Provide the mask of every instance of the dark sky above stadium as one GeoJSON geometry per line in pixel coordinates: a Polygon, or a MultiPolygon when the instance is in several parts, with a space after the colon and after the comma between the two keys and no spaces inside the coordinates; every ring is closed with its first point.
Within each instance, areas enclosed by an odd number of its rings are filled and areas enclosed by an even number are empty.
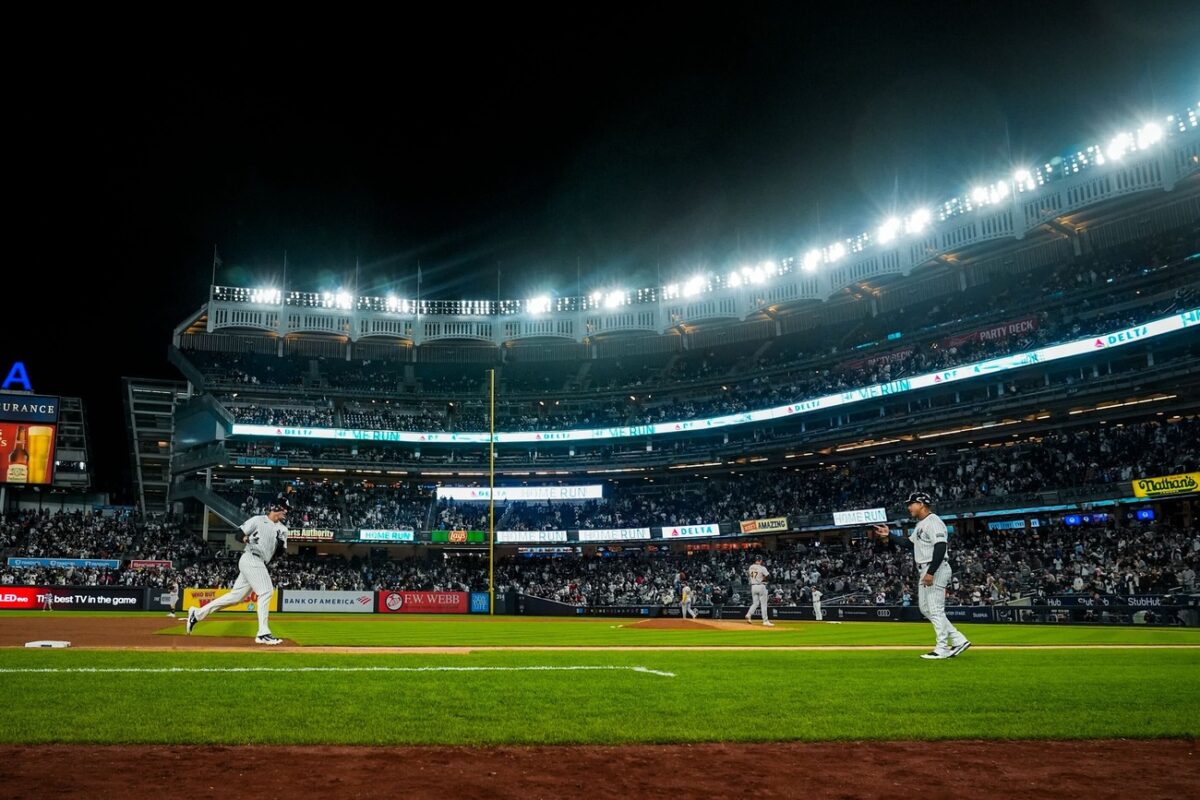
{"type": "Polygon", "coordinates": [[[93,32],[23,39],[29,58],[10,77],[8,182],[13,206],[0,362],[27,361],[36,391],[82,395],[89,404],[100,488],[118,490],[127,454],[118,392],[121,374],[176,377],[164,358],[172,327],[206,300],[215,243],[223,259],[219,284],[279,285],[286,249],[289,289],[352,288],[358,259],[361,291],[413,296],[420,261],[424,297],[483,298],[505,297],[565,294],[605,287],[650,285],[750,258],[786,255],[873,227],[887,213],[944,197],[1076,144],[1102,140],[1115,128],[1194,103],[1200,90],[1200,7],[1193,2],[1131,3],[1103,1],[1068,4],[844,4],[826,9],[755,3],[748,8],[602,6],[592,10],[407,10],[383,20],[288,19],[244,28],[229,18],[212,27],[182,19],[155,29],[144,19],[127,35],[93,32]]]}

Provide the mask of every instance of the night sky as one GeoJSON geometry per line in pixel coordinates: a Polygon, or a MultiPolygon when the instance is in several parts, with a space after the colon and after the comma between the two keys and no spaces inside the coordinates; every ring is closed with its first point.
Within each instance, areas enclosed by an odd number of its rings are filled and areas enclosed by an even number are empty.
{"type": "Polygon", "coordinates": [[[1174,112],[1200,98],[1200,4],[1179,3],[873,4],[820,11],[765,4],[701,15],[699,6],[605,7],[576,17],[505,9],[484,16],[463,6],[440,18],[425,11],[387,20],[302,19],[240,29],[232,18],[213,28],[193,20],[138,20],[126,38],[112,32],[17,36],[11,46],[29,50],[9,79],[7,180],[10,208],[0,366],[24,359],[38,392],[82,395],[88,403],[97,487],[126,500],[127,452],[118,383],[122,375],[178,378],[165,357],[172,327],[206,300],[215,243],[224,261],[218,284],[279,286],[284,250],[288,253],[288,289],[353,288],[356,259],[361,261],[360,291],[413,295],[418,260],[426,298],[481,298],[509,297],[576,293],[578,270],[584,290],[657,284],[749,258],[780,257],[871,228],[886,214],[941,199],[1077,144],[1106,141],[1118,126],[1174,112]]]}

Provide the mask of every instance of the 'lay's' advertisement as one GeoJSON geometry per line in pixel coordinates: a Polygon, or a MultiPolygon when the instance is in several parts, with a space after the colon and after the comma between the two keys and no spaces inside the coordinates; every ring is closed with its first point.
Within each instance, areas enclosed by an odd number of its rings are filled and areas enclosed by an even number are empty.
{"type": "MultiPolygon", "coordinates": [[[[230,592],[228,588],[190,588],[184,588],[183,605],[184,612],[191,607],[201,607],[230,592]]],[[[222,611],[258,611],[257,595],[252,592],[247,599],[240,603],[225,607],[222,611]]],[[[280,592],[276,590],[273,594],[269,606],[269,611],[279,611],[280,592]]]]}

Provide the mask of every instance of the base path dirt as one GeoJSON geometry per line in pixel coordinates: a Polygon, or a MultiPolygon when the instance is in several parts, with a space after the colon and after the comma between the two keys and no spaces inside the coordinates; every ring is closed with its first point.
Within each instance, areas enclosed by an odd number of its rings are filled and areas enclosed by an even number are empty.
{"type": "Polygon", "coordinates": [[[1052,798],[1075,797],[1151,800],[1197,796],[1200,791],[1200,758],[1195,740],[1071,742],[878,742],[537,747],[454,748],[103,746],[0,746],[0,784],[4,798],[42,800],[48,797],[227,799],[232,796],[306,798],[402,798],[418,800],[585,797],[589,800],[672,797],[836,798],[1052,798]]]}
{"type": "Polygon", "coordinates": [[[145,617],[78,617],[57,615],[48,611],[44,616],[31,616],[0,618],[0,647],[22,647],[29,641],[46,640],[69,641],[73,647],[117,648],[122,649],[164,649],[263,648],[250,637],[173,636],[154,635],[156,631],[176,625],[182,629],[184,618],[182,613],[178,619],[145,617]]]}

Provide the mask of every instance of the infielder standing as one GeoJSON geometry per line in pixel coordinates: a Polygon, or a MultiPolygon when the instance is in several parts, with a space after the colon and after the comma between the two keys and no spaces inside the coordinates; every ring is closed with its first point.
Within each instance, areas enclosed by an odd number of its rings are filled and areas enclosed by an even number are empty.
{"type": "Polygon", "coordinates": [[[816,621],[823,621],[823,614],[821,604],[822,594],[818,588],[815,585],[812,590],[812,599],[813,609],[816,621]]]}
{"type": "Polygon", "coordinates": [[[764,626],[775,626],[768,620],[768,596],[765,581],[769,576],[768,570],[762,565],[763,557],[759,555],[748,571],[752,599],[752,603],[746,616],[746,621],[751,625],[754,612],[761,604],[761,612],[764,626]]]}
{"type": "MultiPolygon", "coordinates": [[[[913,543],[918,579],[919,607],[922,613],[933,625],[936,636],[935,649],[920,656],[925,659],[944,659],[958,656],[972,645],[950,622],[945,613],[945,594],[953,573],[946,557],[948,544],[948,533],[945,523],[929,509],[933,499],[925,492],[913,492],[907,499],[908,512],[918,522],[909,540],[913,543]]],[[[886,524],[873,526],[874,534],[886,540],[891,534],[886,524]]]]}
{"type": "Polygon", "coordinates": [[[245,544],[245,550],[239,561],[239,575],[231,591],[202,607],[189,607],[185,632],[189,634],[197,623],[222,608],[240,603],[253,591],[257,596],[258,633],[255,640],[257,644],[280,645],[283,640],[272,635],[268,625],[269,607],[274,591],[266,566],[279,548],[286,549],[288,528],[281,522],[289,510],[288,500],[280,494],[270,503],[267,515],[256,515],[242,524],[237,539],[245,544]]]}
{"type": "Polygon", "coordinates": [[[686,619],[689,613],[693,619],[698,618],[698,614],[692,607],[693,595],[689,585],[685,581],[681,588],[681,618],[686,619]]]}

